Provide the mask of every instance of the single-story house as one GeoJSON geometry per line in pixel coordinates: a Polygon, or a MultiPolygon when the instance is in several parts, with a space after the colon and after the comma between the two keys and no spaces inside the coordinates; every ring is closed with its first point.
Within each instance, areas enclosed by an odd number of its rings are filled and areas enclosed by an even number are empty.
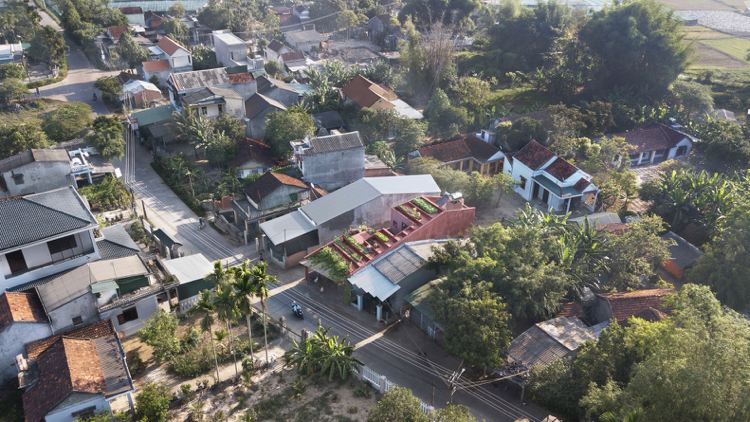
{"type": "Polygon", "coordinates": [[[456,139],[429,144],[421,147],[410,155],[410,159],[421,157],[435,159],[450,168],[468,173],[477,172],[483,175],[493,175],[502,172],[505,155],[501,150],[490,143],[482,140],[471,134],[456,139]]]}
{"type": "Polygon", "coordinates": [[[679,127],[674,127],[661,123],[650,123],[626,132],[614,134],[613,136],[623,137],[633,149],[629,153],[630,165],[634,167],[636,166],[660,163],[667,160],[686,157],[692,149],[694,138],[680,130],[679,127]]]}
{"type": "Polygon", "coordinates": [[[107,320],[96,324],[26,344],[26,357],[19,358],[19,383],[23,393],[22,397],[25,420],[29,422],[55,421],[66,422],[83,419],[97,414],[118,411],[132,411],[134,385],[125,360],[125,353],[117,333],[107,320]],[[125,403],[125,406],[115,406],[117,402],[125,403]]]}
{"type": "Polygon", "coordinates": [[[215,87],[205,87],[188,93],[181,97],[181,106],[200,116],[208,118],[216,118],[225,113],[237,118],[242,119],[245,115],[244,97],[239,93],[231,89],[215,87]]]}
{"type": "Polygon", "coordinates": [[[164,98],[160,90],[157,86],[150,82],[133,79],[123,84],[121,101],[131,109],[136,108],[148,108],[156,104],[161,102],[164,98]]]}
{"type": "Polygon", "coordinates": [[[423,114],[399,98],[395,92],[386,86],[373,82],[361,75],[357,75],[346,84],[342,89],[342,93],[345,99],[353,103],[362,108],[393,110],[400,117],[419,120],[423,118],[423,114]]]}
{"type": "Polygon", "coordinates": [[[591,212],[594,211],[599,191],[598,187],[591,182],[592,177],[567,161],[559,157],[540,143],[532,140],[510,157],[504,161],[504,171],[511,176],[516,185],[513,189],[527,201],[540,201],[553,211],[566,213],[579,208],[584,208],[591,212]]]}
{"type": "Polygon", "coordinates": [[[668,310],[665,306],[663,300],[666,297],[675,293],[675,289],[666,288],[637,290],[628,292],[605,293],[597,294],[595,302],[592,306],[590,313],[594,323],[598,323],[615,320],[621,324],[627,323],[627,320],[632,317],[637,317],[652,321],[663,319],[667,314],[668,310]]]}
{"type": "Polygon", "coordinates": [[[172,283],[177,283],[176,290],[179,303],[178,308],[178,313],[185,313],[197,302],[199,293],[203,290],[209,290],[214,288],[215,284],[211,277],[214,271],[214,265],[206,258],[201,254],[194,254],[174,259],[161,261],[161,265],[169,276],[173,278],[172,283]]]}
{"type": "Polygon", "coordinates": [[[319,48],[321,42],[329,38],[325,35],[320,33],[313,29],[308,30],[294,31],[284,33],[284,36],[287,42],[295,49],[308,53],[314,48],[319,48]]]}
{"type": "Polygon", "coordinates": [[[275,163],[274,159],[269,146],[265,143],[256,139],[246,138],[237,142],[237,152],[235,156],[229,163],[229,168],[234,168],[237,173],[238,178],[243,179],[253,174],[262,174],[271,169],[275,163]]]}
{"type": "Polygon", "coordinates": [[[440,322],[436,315],[431,303],[432,297],[440,286],[445,280],[445,278],[437,278],[412,291],[405,299],[411,308],[408,311],[408,318],[431,338],[439,342],[443,341],[444,331],[444,324],[440,322]]]}
{"type": "Polygon", "coordinates": [[[272,98],[266,96],[260,93],[255,93],[245,101],[244,105],[247,124],[246,135],[257,138],[265,138],[265,132],[266,117],[273,112],[287,111],[287,107],[282,103],[272,98]]]}
{"type": "Polygon", "coordinates": [[[327,111],[323,112],[317,113],[312,114],[312,116],[320,135],[325,135],[330,134],[330,130],[342,130],[345,125],[343,119],[338,111],[327,111]],[[325,133],[320,133],[321,130],[325,130],[325,133]]]}
{"type": "Polygon", "coordinates": [[[660,237],[665,240],[671,240],[672,244],[669,248],[671,258],[667,261],[662,263],[662,267],[672,276],[679,280],[683,278],[685,271],[692,267],[703,254],[701,250],[683,238],[672,231],[669,231],[660,237]]]}
{"type": "Polygon", "coordinates": [[[440,196],[441,190],[430,175],[410,175],[403,176],[364,178],[318,199],[286,215],[261,223],[260,228],[263,233],[263,249],[268,252],[268,260],[285,267],[295,264],[310,252],[311,248],[331,241],[344,230],[364,223],[378,228],[391,223],[391,208],[423,195],[432,196],[440,196]]]}
{"type": "Polygon", "coordinates": [[[589,341],[597,341],[600,331],[592,327],[587,327],[578,317],[558,317],[535,324],[512,341],[507,353],[508,362],[519,364],[528,369],[539,366],[546,366],[560,359],[572,357],[580,346],[589,341]]]}

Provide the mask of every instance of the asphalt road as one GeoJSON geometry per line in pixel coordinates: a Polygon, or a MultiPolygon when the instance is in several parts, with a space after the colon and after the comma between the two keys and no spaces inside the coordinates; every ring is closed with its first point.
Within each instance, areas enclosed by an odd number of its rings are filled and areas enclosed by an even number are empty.
{"type": "MultiPolygon", "coordinates": [[[[283,316],[291,330],[298,333],[303,329],[313,331],[319,322],[333,334],[345,337],[356,345],[356,356],[370,368],[385,376],[392,382],[409,388],[426,403],[434,403],[435,407],[442,407],[448,402],[451,392],[446,380],[460,363],[433,344],[422,332],[404,322],[387,330],[375,323],[373,317],[342,304],[340,296],[321,293],[318,285],[303,281],[303,274],[300,268],[282,271],[271,268],[280,280],[280,284],[272,289],[267,305],[270,318],[278,319],[283,316]],[[306,316],[304,320],[293,318],[290,309],[292,300],[302,304],[306,316]]],[[[151,154],[128,135],[126,155],[122,168],[125,180],[132,189],[137,199],[138,212],[142,214],[143,205],[150,221],[180,241],[186,254],[200,252],[212,260],[220,260],[231,265],[247,259],[255,260],[258,256],[255,246],[235,246],[210,227],[199,231],[197,217],[163,182],[150,166],[151,154]]],[[[518,401],[517,392],[506,391],[503,384],[458,389],[453,398],[454,402],[467,405],[475,415],[488,421],[513,421],[523,418],[538,422],[547,414],[541,408],[518,401]]],[[[464,377],[460,381],[464,387],[471,381],[464,377]]]]}

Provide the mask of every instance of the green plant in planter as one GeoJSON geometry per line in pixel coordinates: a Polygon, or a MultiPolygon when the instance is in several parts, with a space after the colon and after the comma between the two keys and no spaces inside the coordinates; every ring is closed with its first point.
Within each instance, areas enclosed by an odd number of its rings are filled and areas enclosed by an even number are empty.
{"type": "Polygon", "coordinates": [[[421,209],[425,212],[429,214],[435,214],[440,210],[428,202],[421,198],[416,198],[410,202],[412,202],[412,203],[421,209]]]}
{"type": "Polygon", "coordinates": [[[375,232],[375,237],[379,240],[385,243],[389,241],[390,240],[388,236],[383,233],[379,231],[377,232],[375,232]]]}
{"type": "Polygon", "coordinates": [[[422,219],[422,216],[417,209],[408,207],[404,205],[400,205],[399,208],[402,212],[408,216],[410,216],[416,220],[418,221],[422,219]]]}
{"type": "Polygon", "coordinates": [[[310,257],[310,260],[313,264],[318,265],[325,269],[332,281],[343,282],[349,277],[349,266],[345,259],[340,256],[329,247],[325,247],[310,257]]]}

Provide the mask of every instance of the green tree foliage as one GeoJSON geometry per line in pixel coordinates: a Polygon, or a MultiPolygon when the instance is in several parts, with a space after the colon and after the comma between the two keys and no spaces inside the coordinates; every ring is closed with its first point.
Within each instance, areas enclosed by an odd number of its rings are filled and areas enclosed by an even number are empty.
{"type": "Polygon", "coordinates": [[[490,82],[480,78],[471,76],[466,76],[458,79],[451,89],[452,95],[456,104],[468,111],[473,128],[485,127],[492,111],[490,107],[492,100],[491,96],[492,90],[490,82]]]}
{"type": "Polygon", "coordinates": [[[178,18],[171,17],[164,20],[162,24],[162,27],[165,33],[165,35],[178,42],[183,44],[187,42],[189,37],[189,31],[186,25],[178,18]]]}
{"type": "Polygon", "coordinates": [[[218,132],[224,133],[227,137],[233,141],[241,140],[245,138],[245,124],[239,119],[227,113],[223,113],[213,122],[214,130],[218,132]]]}
{"type": "Polygon", "coordinates": [[[671,85],[671,100],[673,104],[679,107],[680,111],[686,115],[688,119],[695,117],[702,116],[713,110],[714,101],[709,87],[700,83],[691,81],[677,80],[671,85]]]}
{"type": "Polygon", "coordinates": [[[194,70],[201,70],[221,67],[217,60],[215,52],[211,47],[201,44],[199,44],[191,48],[192,57],[194,70]]]}
{"type": "Polygon", "coordinates": [[[310,114],[301,108],[292,108],[285,111],[270,113],[266,118],[266,137],[271,147],[273,154],[278,157],[282,157],[287,155],[291,152],[290,141],[302,139],[315,133],[315,123],[310,114]]]}
{"type": "Polygon", "coordinates": [[[138,420],[153,422],[166,422],[168,418],[169,405],[171,401],[171,395],[166,385],[151,383],[147,383],[140,389],[140,393],[136,397],[136,413],[138,420]]]}
{"type": "Polygon", "coordinates": [[[47,26],[39,29],[31,41],[31,45],[28,51],[29,56],[35,61],[46,64],[50,66],[60,66],[65,62],[66,46],[62,34],[53,28],[47,26]]]}
{"type": "Polygon", "coordinates": [[[37,149],[42,149],[51,146],[51,143],[44,132],[40,128],[38,122],[28,123],[24,122],[20,123],[16,123],[0,122],[0,139],[3,139],[0,143],[0,159],[6,158],[32,148],[37,149]]]}
{"type": "Polygon", "coordinates": [[[10,78],[15,79],[23,79],[26,74],[22,65],[14,63],[9,63],[7,64],[0,64],[0,81],[10,78]]]}
{"type": "Polygon", "coordinates": [[[148,59],[148,51],[136,42],[129,32],[125,32],[120,37],[117,48],[117,52],[120,57],[127,66],[128,69],[132,69],[139,68],[143,62],[148,59]]]}
{"type": "Polygon", "coordinates": [[[509,326],[510,315],[506,311],[506,306],[498,296],[491,293],[486,289],[476,288],[467,293],[464,289],[459,297],[452,292],[441,292],[430,300],[439,321],[447,321],[445,333],[445,346],[448,351],[464,360],[467,365],[485,370],[501,366],[503,359],[503,353],[510,343],[512,336],[509,326]]]}
{"type": "Polygon", "coordinates": [[[97,79],[94,86],[102,92],[102,100],[109,106],[118,110],[121,106],[120,96],[122,92],[122,85],[118,77],[112,76],[110,77],[104,77],[97,79]]]}
{"type": "Polygon", "coordinates": [[[431,415],[434,419],[435,422],[478,422],[478,420],[474,417],[466,406],[458,404],[451,404],[443,408],[438,409],[431,415]]]}
{"type": "Polygon", "coordinates": [[[224,7],[218,2],[211,2],[208,6],[202,9],[198,15],[198,18],[200,22],[214,30],[228,29],[230,22],[232,13],[229,9],[224,7]]]}
{"type": "Polygon", "coordinates": [[[428,422],[430,419],[422,412],[419,399],[408,389],[401,387],[394,387],[384,394],[384,396],[369,410],[367,422],[394,422],[398,421],[421,422],[428,422]]]}
{"type": "Polygon", "coordinates": [[[72,139],[81,134],[93,124],[92,110],[87,104],[78,102],[71,102],[62,105],[57,109],[46,114],[43,120],[42,128],[49,138],[58,142],[72,139]]]}
{"type": "Polygon", "coordinates": [[[353,355],[353,347],[348,341],[337,336],[329,335],[326,329],[319,325],[316,330],[305,340],[301,342],[294,341],[292,347],[284,356],[286,364],[295,367],[304,375],[323,375],[330,381],[337,380],[345,380],[349,378],[361,363],[353,355]]]}
{"type": "Polygon", "coordinates": [[[104,158],[123,158],[125,151],[125,143],[123,135],[123,124],[117,116],[107,116],[103,115],[97,117],[93,123],[93,132],[85,137],[100,153],[104,158]]]}
{"type": "Polygon", "coordinates": [[[226,167],[231,160],[236,154],[236,141],[230,138],[223,132],[219,132],[214,130],[211,133],[206,142],[205,148],[206,152],[206,157],[210,165],[214,167],[226,167]]]}
{"type": "Polygon", "coordinates": [[[454,53],[454,46],[450,31],[441,24],[436,24],[425,34],[412,36],[401,51],[401,60],[405,85],[412,96],[418,100],[427,100],[437,88],[447,88],[456,77],[456,67],[454,53]]]}
{"type": "Polygon", "coordinates": [[[747,281],[750,274],[750,212],[750,203],[746,198],[746,194],[750,188],[750,175],[746,174],[740,182],[736,189],[739,194],[735,204],[732,208],[720,221],[718,231],[705,249],[705,253],[687,274],[686,278],[692,282],[705,284],[711,287],[721,302],[739,311],[745,310],[750,302],[750,286],[747,281]]]}
{"type": "Polygon", "coordinates": [[[420,27],[429,27],[437,23],[441,22],[446,25],[459,25],[464,23],[472,13],[480,7],[481,3],[475,0],[410,0],[405,3],[399,14],[399,20],[404,21],[407,17],[411,18],[416,25],[420,27]]]}
{"type": "Polygon", "coordinates": [[[684,43],[679,21],[663,6],[652,0],[641,0],[626,3],[594,13],[590,20],[581,28],[580,38],[596,58],[594,86],[599,92],[617,90],[644,98],[655,99],[666,93],[669,87],[686,66],[688,55],[688,48],[684,43]]]}
{"type": "Polygon", "coordinates": [[[425,116],[428,121],[428,130],[431,135],[445,139],[450,139],[463,132],[467,127],[469,123],[469,118],[468,111],[464,108],[451,105],[450,101],[446,93],[441,89],[436,89],[425,109],[425,116]]]}
{"type": "Polygon", "coordinates": [[[547,142],[548,134],[541,121],[528,117],[522,117],[512,122],[501,122],[496,129],[498,142],[511,151],[516,151],[526,145],[530,140],[535,140],[544,144],[547,142]]]}
{"type": "Polygon", "coordinates": [[[79,189],[80,194],[88,200],[92,209],[106,211],[121,209],[125,209],[129,207],[131,203],[131,196],[124,184],[117,178],[111,176],[107,176],[99,183],[86,186],[79,189]]]}
{"type": "Polygon", "coordinates": [[[391,146],[388,142],[380,140],[381,141],[376,141],[367,145],[366,152],[368,154],[376,155],[377,157],[387,165],[392,168],[396,167],[399,163],[391,146]]]}
{"type": "Polygon", "coordinates": [[[0,104],[5,105],[21,100],[28,92],[28,89],[21,79],[8,78],[3,80],[0,85],[0,104]]]}
{"type": "Polygon", "coordinates": [[[689,127],[701,141],[695,144],[696,148],[703,153],[709,166],[723,172],[729,173],[733,170],[750,167],[750,134],[735,122],[723,121],[710,119],[705,121],[693,122],[689,127]]]}
{"type": "Polygon", "coordinates": [[[160,363],[168,361],[181,352],[180,343],[177,332],[178,321],[176,317],[162,310],[157,311],[138,332],[141,340],[148,345],[152,347],[155,359],[160,363]]]}
{"type": "Polygon", "coordinates": [[[4,3],[2,13],[0,13],[0,37],[3,43],[15,43],[19,41],[19,37],[24,42],[30,42],[39,27],[40,17],[37,13],[30,8],[26,2],[18,0],[11,0],[4,3]]]}
{"type": "Polygon", "coordinates": [[[168,10],[168,14],[173,17],[180,18],[186,15],[186,11],[183,5],[183,4],[178,1],[174,3],[170,6],[168,10]]]}
{"type": "Polygon", "coordinates": [[[730,182],[716,173],[710,174],[704,171],[698,172],[687,170],[674,170],[660,174],[659,178],[650,181],[641,186],[640,194],[643,199],[653,202],[650,210],[665,219],[674,231],[681,231],[689,224],[694,224],[703,229],[709,236],[716,232],[718,222],[730,209],[735,199],[733,187],[730,182]]]}
{"type": "Polygon", "coordinates": [[[671,256],[668,248],[670,244],[661,239],[660,235],[664,230],[663,220],[656,216],[646,216],[637,222],[630,224],[628,230],[619,235],[607,235],[607,242],[605,247],[608,253],[608,261],[606,265],[606,269],[610,276],[607,283],[609,288],[621,291],[638,288],[641,284],[641,276],[653,274],[656,266],[668,260],[671,256]]]}

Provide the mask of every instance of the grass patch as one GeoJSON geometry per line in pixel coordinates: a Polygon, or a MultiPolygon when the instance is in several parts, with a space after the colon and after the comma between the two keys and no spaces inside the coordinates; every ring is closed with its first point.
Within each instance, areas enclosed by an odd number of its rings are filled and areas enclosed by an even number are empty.
{"type": "Polygon", "coordinates": [[[747,56],[750,49],[750,40],[742,38],[725,38],[721,39],[706,39],[699,41],[703,44],[716,49],[729,55],[737,59],[747,63],[747,56]]]}

